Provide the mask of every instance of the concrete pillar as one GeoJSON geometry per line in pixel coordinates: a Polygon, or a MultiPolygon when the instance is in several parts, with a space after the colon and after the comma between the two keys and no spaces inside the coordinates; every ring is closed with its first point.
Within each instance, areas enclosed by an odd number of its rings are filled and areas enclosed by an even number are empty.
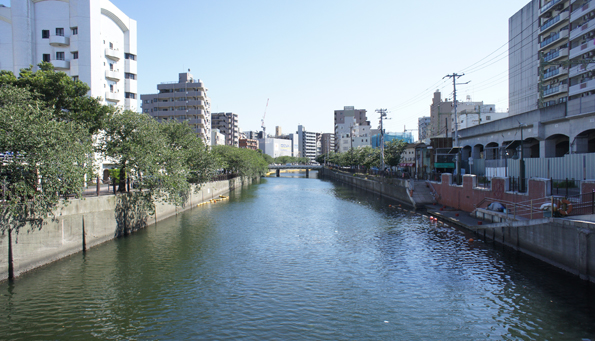
{"type": "Polygon", "coordinates": [[[574,154],[575,153],[588,153],[588,137],[586,136],[578,136],[574,139],[574,143],[570,146],[571,150],[570,152],[574,154]]]}
{"type": "Polygon", "coordinates": [[[280,177],[280,169],[277,169],[276,172],[276,177],[280,177]]]}
{"type": "Polygon", "coordinates": [[[584,280],[590,280],[589,271],[589,264],[588,260],[589,256],[589,243],[588,241],[591,231],[587,229],[578,229],[578,238],[577,253],[576,267],[578,271],[580,278],[584,280]]]}
{"type": "Polygon", "coordinates": [[[541,151],[543,151],[543,154],[540,151],[540,155],[542,155],[547,158],[552,158],[556,156],[556,140],[554,139],[550,139],[540,142],[540,147],[541,151]],[[542,142],[543,142],[543,148],[541,148],[542,146],[542,142]]]}
{"type": "Polygon", "coordinates": [[[309,173],[310,169],[306,169],[306,178],[309,178],[309,173]]]}
{"type": "Polygon", "coordinates": [[[481,145],[476,145],[472,147],[472,151],[471,155],[473,158],[474,159],[480,159],[481,157],[481,150],[483,146],[481,145]]]}

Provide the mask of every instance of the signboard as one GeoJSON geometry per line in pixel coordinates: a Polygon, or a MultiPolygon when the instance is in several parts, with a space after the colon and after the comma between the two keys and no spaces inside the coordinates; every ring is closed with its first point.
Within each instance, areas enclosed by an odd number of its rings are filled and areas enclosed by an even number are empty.
{"type": "Polygon", "coordinates": [[[435,163],[434,166],[436,168],[455,168],[455,164],[453,163],[435,163]]]}

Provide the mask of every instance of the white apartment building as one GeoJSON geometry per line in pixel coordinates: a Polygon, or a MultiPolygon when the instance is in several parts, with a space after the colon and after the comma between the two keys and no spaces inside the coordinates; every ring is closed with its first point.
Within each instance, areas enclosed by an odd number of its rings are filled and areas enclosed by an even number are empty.
{"type": "Polygon", "coordinates": [[[11,7],[0,6],[0,69],[11,71],[17,76],[20,70],[44,61],[52,63],[56,71],[62,71],[74,79],[87,83],[90,87],[89,95],[93,97],[102,97],[103,104],[116,105],[135,111],[138,109],[137,96],[137,23],[107,0],[70,0],[66,1],[44,0],[11,0],[11,7]]]}
{"type": "Polygon", "coordinates": [[[219,129],[212,129],[211,132],[211,145],[213,146],[222,145],[226,145],[226,136],[219,131],[219,129]]]}
{"type": "Polygon", "coordinates": [[[211,145],[211,125],[210,100],[207,96],[208,90],[200,79],[194,79],[190,72],[179,73],[179,82],[167,82],[156,85],[159,93],[155,94],[141,94],[142,111],[154,117],[159,121],[176,120],[187,122],[192,128],[199,138],[201,138],[205,144],[211,145]]]}
{"type": "Polygon", "coordinates": [[[310,132],[306,131],[304,126],[298,124],[298,132],[297,130],[299,155],[302,157],[306,157],[310,159],[310,161],[314,161],[317,155],[317,137],[315,132],[310,132]]]}
{"type": "Polygon", "coordinates": [[[225,137],[225,144],[232,146],[239,147],[239,141],[240,135],[238,123],[238,115],[234,113],[211,113],[211,129],[218,129],[225,137]]]}

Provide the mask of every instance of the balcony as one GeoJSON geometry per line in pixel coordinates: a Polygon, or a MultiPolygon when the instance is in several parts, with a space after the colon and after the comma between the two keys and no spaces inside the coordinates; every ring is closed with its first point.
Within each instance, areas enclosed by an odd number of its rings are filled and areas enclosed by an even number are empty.
{"type": "Polygon", "coordinates": [[[568,85],[566,84],[561,84],[557,86],[556,86],[543,90],[543,97],[546,98],[552,96],[554,96],[558,94],[566,92],[568,89],[568,85]]]}
{"type": "Polygon", "coordinates": [[[547,62],[556,60],[563,57],[568,56],[568,50],[567,48],[563,48],[553,52],[549,52],[549,53],[543,55],[543,62],[547,62]]]}
{"type": "Polygon", "coordinates": [[[111,92],[106,92],[105,95],[105,100],[108,101],[115,102],[119,102],[120,100],[120,98],[119,93],[111,92]]]}
{"type": "Polygon", "coordinates": [[[122,56],[121,52],[117,49],[115,49],[105,48],[105,56],[110,59],[118,61],[119,60],[123,57],[122,56]]]}
{"type": "Polygon", "coordinates": [[[595,21],[593,20],[589,20],[578,27],[574,29],[570,32],[570,40],[572,40],[576,39],[585,34],[591,32],[594,28],[595,30],[595,21]]]}
{"type": "Polygon", "coordinates": [[[573,22],[581,18],[586,14],[592,10],[595,6],[591,6],[591,3],[587,3],[580,7],[581,8],[576,9],[572,12],[570,17],[570,21],[573,22]]]}
{"type": "Polygon", "coordinates": [[[561,0],[552,0],[547,4],[543,6],[540,10],[540,14],[542,14],[544,13],[553,7],[554,5],[559,3],[563,1],[561,0]]]}
{"type": "Polygon", "coordinates": [[[589,52],[595,49],[595,40],[591,40],[587,42],[570,50],[569,57],[571,59],[573,59],[581,55],[589,52]]]}
{"type": "Polygon", "coordinates": [[[579,94],[589,91],[595,90],[595,79],[591,79],[591,80],[586,81],[575,85],[570,87],[569,92],[569,96],[573,96],[579,94]]]}
{"type": "Polygon", "coordinates": [[[543,75],[543,80],[546,80],[559,75],[563,75],[568,73],[568,68],[564,67],[560,67],[553,69],[549,69],[549,70],[544,72],[543,75]]]}
{"type": "Polygon", "coordinates": [[[568,19],[569,15],[568,11],[561,13],[547,21],[540,27],[540,32],[543,33],[549,29],[556,27],[559,23],[563,22],[568,19]]]}
{"type": "Polygon", "coordinates": [[[123,78],[122,77],[121,72],[120,74],[119,70],[106,70],[105,73],[105,77],[108,79],[116,81],[118,81],[123,78]]]}
{"type": "Polygon", "coordinates": [[[574,77],[589,71],[591,71],[595,69],[595,65],[594,63],[590,63],[585,66],[584,64],[577,65],[571,68],[569,72],[569,77],[574,77]]]}
{"type": "Polygon", "coordinates": [[[567,38],[569,34],[568,30],[563,30],[553,34],[540,43],[540,50],[545,48],[557,42],[559,42],[563,39],[567,38]]]}
{"type": "Polygon", "coordinates": [[[49,41],[49,42],[51,46],[60,47],[70,46],[70,41],[68,37],[60,36],[50,36],[49,41]]]}
{"type": "Polygon", "coordinates": [[[51,62],[56,70],[66,70],[70,69],[70,63],[69,61],[61,60],[52,60],[51,62]]]}

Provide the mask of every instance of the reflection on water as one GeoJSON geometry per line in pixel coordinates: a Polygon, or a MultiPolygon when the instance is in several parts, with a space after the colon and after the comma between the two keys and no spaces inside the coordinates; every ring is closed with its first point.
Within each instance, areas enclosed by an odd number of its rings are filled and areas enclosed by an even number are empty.
{"type": "Polygon", "coordinates": [[[390,207],[391,202],[374,195],[330,182],[282,173],[281,178],[268,177],[259,184],[231,194],[229,201],[195,209],[146,229],[129,237],[111,242],[24,275],[13,284],[0,283],[0,339],[144,339],[361,340],[482,340],[486,339],[569,340],[595,339],[595,301],[593,287],[553,268],[508,250],[479,242],[469,242],[470,234],[457,228],[434,222],[421,215],[390,207]]]}

